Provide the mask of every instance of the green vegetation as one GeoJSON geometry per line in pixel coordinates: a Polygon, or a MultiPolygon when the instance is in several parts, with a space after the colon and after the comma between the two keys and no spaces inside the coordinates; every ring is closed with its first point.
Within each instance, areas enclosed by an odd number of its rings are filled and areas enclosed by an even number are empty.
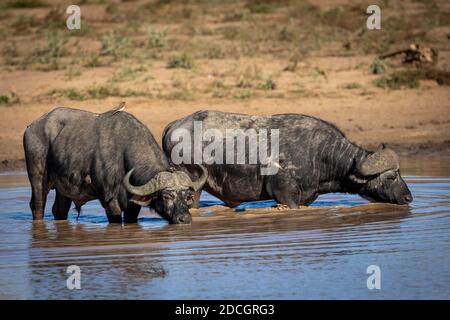
{"type": "Polygon", "coordinates": [[[381,74],[385,73],[388,68],[387,64],[382,60],[379,59],[375,59],[373,63],[370,66],[370,70],[372,74],[381,74]]]}
{"type": "Polygon", "coordinates": [[[13,21],[10,26],[14,31],[17,34],[23,34],[29,31],[30,28],[32,28],[36,27],[40,25],[40,23],[35,16],[31,15],[19,14],[13,21]]]}
{"type": "Polygon", "coordinates": [[[115,16],[116,16],[120,13],[120,9],[119,8],[116,4],[112,3],[110,3],[106,5],[105,12],[110,15],[115,16]]]}
{"type": "Polygon", "coordinates": [[[374,83],[377,87],[384,88],[394,89],[407,88],[415,89],[420,87],[420,80],[432,80],[436,81],[440,85],[450,85],[450,72],[445,70],[439,70],[429,68],[431,69],[408,69],[397,71],[392,72],[390,75],[381,77],[381,78],[375,80],[374,83]]]}
{"type": "Polygon", "coordinates": [[[106,55],[113,56],[117,60],[124,58],[129,57],[131,51],[132,43],[131,39],[123,35],[118,32],[108,32],[102,36],[100,40],[101,42],[101,50],[100,55],[106,55]]]}
{"type": "Polygon", "coordinates": [[[326,80],[328,80],[328,75],[327,71],[318,67],[314,68],[314,75],[317,77],[322,77],[326,80]]]}
{"type": "Polygon", "coordinates": [[[249,7],[251,13],[260,13],[260,14],[273,12],[277,7],[276,4],[272,3],[253,3],[255,4],[251,4],[249,7]]]}
{"type": "Polygon", "coordinates": [[[73,65],[70,65],[67,69],[66,74],[65,74],[68,80],[72,80],[75,77],[77,77],[81,75],[82,74],[82,70],[78,67],[73,65]]]}
{"type": "Polygon", "coordinates": [[[268,90],[272,90],[276,89],[276,85],[275,81],[271,78],[270,77],[266,79],[261,83],[258,86],[259,89],[268,90]]]}
{"type": "Polygon", "coordinates": [[[122,90],[116,87],[99,86],[95,86],[88,89],[87,92],[88,97],[94,99],[102,99],[110,96],[121,97],[145,96],[149,96],[151,95],[147,92],[143,91],[137,91],[129,89],[125,90],[122,90]]]}
{"type": "Polygon", "coordinates": [[[204,58],[211,59],[221,59],[225,58],[225,53],[222,48],[218,45],[211,45],[207,47],[204,54],[204,58]]]}
{"type": "Polygon", "coordinates": [[[253,65],[253,66],[246,67],[246,68],[243,72],[239,74],[238,79],[236,86],[240,88],[249,88],[253,87],[253,82],[261,80],[262,76],[262,72],[261,71],[257,65],[253,65]]]}
{"type": "Polygon", "coordinates": [[[352,82],[350,83],[344,84],[343,87],[344,89],[348,89],[350,90],[355,89],[359,89],[363,87],[358,83],[352,82]]]}
{"type": "Polygon", "coordinates": [[[140,7],[139,10],[144,12],[147,11],[151,13],[156,13],[158,9],[159,9],[168,4],[172,2],[172,0],[155,0],[157,1],[152,1],[148,2],[140,7]]]}
{"type": "Polygon", "coordinates": [[[147,69],[143,66],[135,67],[125,66],[118,71],[113,74],[111,81],[114,82],[119,82],[129,80],[133,80],[137,77],[139,73],[145,72],[147,69]]]}
{"type": "Polygon", "coordinates": [[[172,56],[168,62],[167,64],[167,68],[178,68],[191,69],[193,66],[193,61],[190,55],[183,53],[184,54],[172,56]]]}
{"type": "Polygon", "coordinates": [[[20,102],[20,98],[13,92],[9,92],[8,94],[1,94],[0,97],[0,106],[9,106],[20,102]]]}
{"type": "Polygon", "coordinates": [[[259,14],[273,13],[280,5],[285,4],[286,4],[286,1],[280,0],[247,0],[246,3],[245,7],[249,9],[250,13],[259,14]]]}
{"type": "Polygon", "coordinates": [[[79,92],[74,89],[69,89],[65,91],[65,96],[71,100],[76,100],[81,101],[86,99],[86,96],[83,94],[79,92]]]}
{"type": "Polygon", "coordinates": [[[293,41],[295,37],[295,36],[294,32],[287,27],[285,26],[283,26],[279,32],[278,35],[278,40],[281,41],[287,41],[285,42],[293,41]]]}
{"type": "Polygon", "coordinates": [[[234,98],[239,99],[249,99],[252,95],[252,91],[249,89],[241,89],[234,93],[234,98]]]}
{"type": "Polygon", "coordinates": [[[65,36],[62,36],[60,32],[55,31],[47,32],[45,34],[45,42],[42,44],[37,44],[24,58],[21,63],[24,68],[31,65],[35,68],[39,70],[45,71],[56,70],[60,69],[60,65],[59,61],[61,57],[67,56],[67,52],[66,45],[69,39],[65,36]]]}
{"type": "Polygon", "coordinates": [[[319,18],[320,23],[332,27],[350,31],[355,31],[365,26],[365,22],[367,17],[365,13],[367,6],[361,5],[348,5],[344,6],[338,6],[324,11],[320,11],[317,13],[319,18]]]}
{"type": "Polygon", "coordinates": [[[41,28],[49,30],[63,31],[62,30],[66,29],[66,18],[67,16],[63,8],[56,7],[52,7],[41,22],[41,28]]]}
{"type": "Polygon", "coordinates": [[[4,8],[31,8],[44,7],[48,5],[44,2],[40,0],[6,0],[4,4],[3,5],[4,8]]]}
{"type": "Polygon", "coordinates": [[[5,95],[0,95],[0,105],[5,105],[9,103],[9,97],[5,95]]]}
{"type": "Polygon", "coordinates": [[[65,46],[68,42],[68,38],[61,35],[59,32],[54,31],[52,32],[46,32],[46,44],[42,47],[37,47],[35,51],[35,55],[36,55],[40,63],[44,63],[45,64],[50,62],[51,60],[59,58],[63,56],[67,53],[65,46]]]}
{"type": "Polygon", "coordinates": [[[149,28],[147,32],[147,47],[152,48],[162,48],[166,45],[167,37],[167,31],[162,31],[158,32],[151,28],[149,28]]]}
{"type": "Polygon", "coordinates": [[[230,86],[226,85],[222,80],[214,80],[209,86],[205,92],[206,93],[211,93],[211,97],[216,98],[224,98],[228,96],[229,94],[230,86]]]}
{"type": "Polygon", "coordinates": [[[100,55],[96,53],[87,53],[84,60],[84,66],[93,68],[95,67],[99,67],[101,66],[100,59],[100,55]]]}
{"type": "MultiPolygon", "coordinates": [[[[96,82],[105,84],[83,89],[59,90],[56,96],[73,100],[100,99],[109,96],[151,96],[163,99],[222,98],[249,99],[257,97],[269,98],[316,97],[323,91],[297,85],[312,80],[315,86],[334,86],[334,82],[326,83],[329,77],[335,80],[336,73],[344,70],[380,76],[373,83],[380,88],[418,88],[421,79],[433,79],[443,85],[450,81],[446,70],[411,71],[399,70],[398,59],[386,60],[375,59],[371,64],[360,56],[367,53],[377,55],[406,47],[412,42],[418,42],[421,47],[432,47],[444,51],[448,44],[446,29],[450,24],[450,13],[443,8],[441,1],[412,0],[414,10],[409,9],[410,0],[403,11],[398,9],[398,4],[384,0],[383,5],[391,9],[389,15],[383,16],[382,29],[374,31],[365,29],[366,6],[349,1],[325,5],[311,1],[269,0],[247,0],[243,2],[154,0],[130,2],[123,6],[104,0],[81,0],[78,4],[95,4],[101,14],[93,20],[82,19],[82,30],[68,30],[65,26],[66,15],[64,8],[49,0],[5,0],[0,5],[0,22],[1,62],[5,72],[24,70],[46,71],[61,70],[65,80],[82,82],[81,75],[94,75],[96,82]],[[345,66],[322,63],[324,57],[332,57],[337,60],[359,58],[358,66],[345,66]],[[142,85],[150,80],[151,94],[142,85]],[[131,86],[140,90],[125,90],[131,86]],[[101,68],[94,72],[88,68],[101,68]],[[23,11],[17,8],[32,8],[23,11]]],[[[340,89],[359,89],[354,95],[365,94],[366,85],[352,82],[340,85],[340,89]]],[[[445,53],[440,56],[439,67],[447,68],[445,53]]],[[[3,105],[12,103],[11,97],[6,103],[3,97],[3,105]]]]}
{"type": "Polygon", "coordinates": [[[424,79],[424,74],[419,70],[403,70],[401,71],[396,71],[392,73],[388,76],[384,76],[374,81],[375,85],[381,88],[397,89],[404,88],[409,88],[414,89],[420,87],[420,79],[424,79]]]}
{"type": "Polygon", "coordinates": [[[118,88],[114,87],[99,86],[95,86],[93,87],[88,89],[87,92],[90,98],[97,99],[102,99],[111,96],[121,96],[120,90],[118,88]]]}
{"type": "Polygon", "coordinates": [[[151,96],[150,92],[144,91],[138,91],[129,89],[123,90],[113,86],[99,86],[95,85],[84,90],[79,91],[73,88],[65,90],[54,90],[48,93],[47,96],[60,96],[65,97],[71,100],[81,101],[91,99],[103,99],[109,97],[149,97],[151,96]]]}

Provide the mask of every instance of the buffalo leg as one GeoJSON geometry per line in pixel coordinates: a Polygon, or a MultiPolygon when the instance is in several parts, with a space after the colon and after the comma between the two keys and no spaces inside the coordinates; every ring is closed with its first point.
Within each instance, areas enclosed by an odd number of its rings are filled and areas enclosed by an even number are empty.
{"type": "Polygon", "coordinates": [[[243,202],[228,200],[223,200],[225,203],[225,205],[231,208],[234,208],[240,205],[243,202]]]}
{"type": "Polygon", "coordinates": [[[281,176],[276,176],[271,179],[268,186],[269,194],[280,204],[287,205],[291,209],[295,209],[299,207],[301,197],[301,193],[299,188],[295,180],[291,178],[285,176],[279,175],[281,176]]]}
{"type": "Polygon", "coordinates": [[[31,183],[32,194],[30,202],[30,207],[33,216],[33,220],[42,220],[44,217],[44,213],[48,191],[48,187],[46,183],[43,178],[33,178],[31,183]]]}
{"type": "Polygon", "coordinates": [[[194,193],[194,198],[192,208],[197,208],[197,210],[200,206],[200,199],[202,191],[203,190],[199,190],[194,193]]]}
{"type": "Polygon", "coordinates": [[[72,201],[68,198],[64,196],[56,190],[55,201],[52,208],[52,212],[55,220],[66,220],[68,216],[68,212],[69,212],[72,201]]]}
{"type": "Polygon", "coordinates": [[[23,143],[25,152],[25,157],[28,175],[31,186],[31,191],[32,193],[30,203],[30,207],[33,216],[33,220],[42,220],[44,217],[44,212],[49,188],[47,166],[47,152],[48,148],[45,142],[37,135],[33,132],[27,130],[24,135],[23,143]]]}
{"type": "Polygon", "coordinates": [[[109,223],[122,223],[122,217],[121,215],[122,211],[120,207],[119,203],[117,199],[113,198],[106,203],[102,203],[106,212],[108,219],[109,223]]]}
{"type": "Polygon", "coordinates": [[[27,157],[27,169],[30,182],[31,188],[32,193],[30,203],[30,207],[33,216],[33,220],[42,220],[44,217],[44,213],[47,197],[49,190],[48,182],[45,165],[45,160],[39,161],[34,161],[29,164],[29,157],[27,157]]]}
{"type": "Polygon", "coordinates": [[[309,193],[302,193],[301,205],[308,206],[312,203],[318,198],[319,194],[314,191],[313,191],[308,194],[309,193]]]}
{"type": "Polygon", "coordinates": [[[125,223],[136,223],[141,207],[141,206],[131,202],[130,203],[129,202],[125,211],[124,209],[124,219],[125,223]]]}
{"type": "Polygon", "coordinates": [[[284,192],[281,190],[277,190],[274,195],[275,200],[280,204],[282,204],[286,205],[291,209],[295,209],[299,207],[299,204],[297,199],[295,199],[288,194],[288,192],[284,192]]]}

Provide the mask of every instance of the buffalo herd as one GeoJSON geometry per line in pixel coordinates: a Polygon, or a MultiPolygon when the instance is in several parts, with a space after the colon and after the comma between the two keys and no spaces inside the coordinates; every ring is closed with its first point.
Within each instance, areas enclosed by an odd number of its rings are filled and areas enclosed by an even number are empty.
{"type": "Polygon", "coordinates": [[[394,151],[382,144],[374,151],[369,151],[353,143],[333,124],[311,116],[296,114],[278,114],[270,116],[260,116],[214,111],[199,111],[168,124],[164,131],[161,148],[147,127],[132,115],[120,109],[98,114],[69,108],[57,108],[33,121],[26,129],[23,138],[27,170],[32,192],[30,206],[34,221],[43,219],[47,195],[51,189],[55,189],[55,199],[52,210],[55,220],[67,219],[72,203],[79,212],[87,201],[98,199],[105,210],[109,223],[136,222],[141,206],[149,206],[170,223],[186,224],[191,222],[190,208],[199,206],[200,193],[204,190],[222,200],[227,206],[234,207],[243,202],[274,199],[278,204],[293,208],[309,205],[321,194],[338,192],[357,194],[372,201],[404,205],[412,201],[412,195],[400,174],[399,159],[394,151]],[[227,130],[243,132],[243,148],[231,142],[227,130]],[[201,127],[205,140],[196,143],[197,127],[201,127]],[[215,148],[209,159],[201,158],[212,144],[215,148]],[[259,157],[264,146],[268,146],[269,139],[271,143],[264,157],[259,157]],[[180,161],[180,143],[185,147],[180,161]],[[195,151],[201,154],[196,160],[195,151]]]}

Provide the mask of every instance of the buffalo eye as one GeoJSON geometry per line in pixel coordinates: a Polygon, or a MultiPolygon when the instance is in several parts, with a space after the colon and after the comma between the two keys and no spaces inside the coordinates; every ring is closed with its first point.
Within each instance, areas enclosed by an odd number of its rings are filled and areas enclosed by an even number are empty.
{"type": "Polygon", "coordinates": [[[169,201],[173,199],[173,196],[172,195],[168,193],[164,193],[162,196],[163,200],[169,201]]]}
{"type": "Polygon", "coordinates": [[[396,178],[396,174],[395,173],[391,173],[387,175],[386,178],[390,180],[395,180],[396,178]]]}
{"type": "Polygon", "coordinates": [[[186,198],[187,203],[189,204],[193,203],[194,199],[194,196],[192,194],[188,194],[186,198]]]}

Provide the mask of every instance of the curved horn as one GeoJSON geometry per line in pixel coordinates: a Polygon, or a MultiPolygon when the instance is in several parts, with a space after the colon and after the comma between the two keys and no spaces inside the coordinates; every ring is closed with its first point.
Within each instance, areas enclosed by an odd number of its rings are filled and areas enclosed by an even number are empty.
{"type": "Polygon", "coordinates": [[[358,167],[358,171],[364,176],[369,176],[379,174],[389,170],[399,170],[399,160],[397,154],[393,150],[386,148],[376,151],[368,156],[363,161],[358,167]]]}
{"type": "Polygon", "coordinates": [[[149,181],[145,184],[141,186],[133,186],[129,181],[132,174],[134,170],[134,168],[133,168],[126,174],[123,180],[124,185],[127,191],[135,195],[142,196],[144,196],[152,194],[158,190],[155,179],[154,178],[149,181]]]}
{"type": "Polygon", "coordinates": [[[194,190],[197,191],[201,189],[206,182],[206,181],[208,177],[208,173],[207,169],[202,165],[199,165],[202,171],[202,176],[201,174],[200,178],[195,181],[192,182],[194,190]]]}

